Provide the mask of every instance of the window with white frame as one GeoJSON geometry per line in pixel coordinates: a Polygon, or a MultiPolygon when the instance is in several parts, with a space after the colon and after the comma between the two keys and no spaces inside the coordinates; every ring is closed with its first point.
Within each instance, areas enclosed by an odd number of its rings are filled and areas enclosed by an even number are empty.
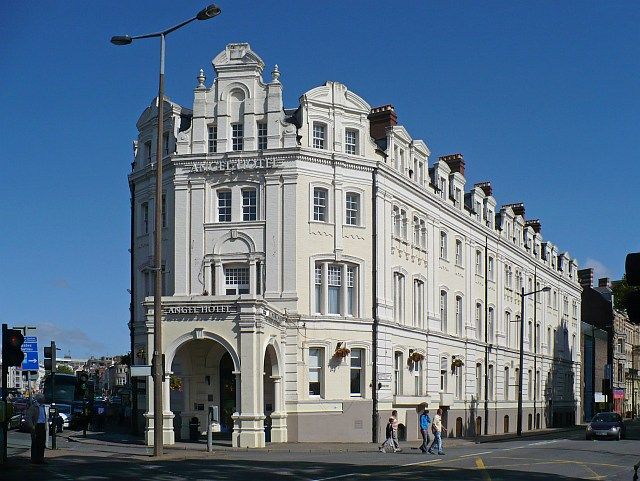
{"type": "Polygon", "coordinates": [[[166,132],[163,136],[163,154],[164,156],[168,156],[169,154],[169,134],[167,133],[166,132]]]}
{"type": "Polygon", "coordinates": [[[313,207],[313,221],[328,222],[327,213],[327,207],[328,193],[327,189],[316,187],[314,188],[313,207]]]}
{"type": "Polygon", "coordinates": [[[476,249],[475,254],[475,271],[476,275],[481,276],[483,275],[482,270],[482,251],[476,249]]]}
{"type": "Polygon", "coordinates": [[[487,326],[488,334],[488,342],[490,343],[494,343],[494,333],[495,325],[494,321],[495,321],[494,311],[493,307],[489,307],[488,312],[487,326]]]}
{"type": "Polygon", "coordinates": [[[350,392],[351,396],[363,396],[363,391],[364,377],[363,373],[364,361],[364,349],[359,348],[355,348],[350,350],[350,392]]]}
{"type": "Polygon", "coordinates": [[[541,380],[540,371],[536,371],[535,386],[536,390],[535,395],[536,400],[540,399],[541,395],[541,380]]]}
{"type": "Polygon", "coordinates": [[[231,222],[232,218],[231,216],[232,212],[232,194],[230,190],[217,190],[218,210],[218,222],[231,222]]]}
{"type": "Polygon", "coordinates": [[[532,353],[533,351],[534,344],[533,335],[533,326],[532,321],[528,321],[528,336],[529,348],[532,353]]]}
{"type": "Polygon", "coordinates": [[[520,372],[519,368],[515,368],[514,373],[514,377],[515,393],[519,393],[520,387],[520,372]]]}
{"type": "Polygon", "coordinates": [[[312,147],[319,149],[326,149],[326,126],[320,123],[314,122],[313,125],[313,130],[312,147]]]}
{"type": "Polygon", "coordinates": [[[447,292],[444,290],[440,290],[440,311],[441,325],[441,329],[443,332],[447,330],[447,292]]]}
{"type": "Polygon", "coordinates": [[[422,395],[423,390],[422,383],[423,385],[422,378],[423,380],[422,369],[422,361],[412,361],[412,372],[414,376],[414,396],[418,396],[422,395]]]}
{"type": "Polygon", "coordinates": [[[481,303],[477,302],[475,308],[475,315],[476,331],[477,339],[480,340],[484,340],[483,337],[482,306],[481,303]]]}
{"type": "Polygon", "coordinates": [[[309,370],[308,374],[309,386],[309,397],[321,397],[323,390],[323,368],[324,348],[309,348],[309,362],[308,366],[309,370]]]}
{"type": "Polygon", "coordinates": [[[242,151],[243,147],[244,131],[243,124],[239,123],[231,124],[232,150],[235,151],[242,151]]]}
{"type": "Polygon", "coordinates": [[[347,275],[346,284],[347,282],[347,299],[346,314],[348,315],[355,316],[357,312],[356,285],[356,269],[353,267],[347,267],[346,273],[347,275]]]}
{"type": "Polygon", "coordinates": [[[476,363],[476,390],[475,388],[476,394],[476,400],[478,400],[482,399],[482,381],[483,377],[482,372],[482,364],[480,363],[476,363]]]}
{"type": "Polygon", "coordinates": [[[447,357],[442,356],[440,360],[440,392],[448,392],[447,390],[448,384],[447,380],[448,372],[448,361],[447,357]]]}
{"type": "Polygon", "coordinates": [[[535,343],[534,341],[535,347],[535,352],[540,352],[540,344],[541,340],[540,336],[541,334],[540,329],[540,325],[541,324],[537,323],[535,329],[535,343]]]}
{"type": "Polygon", "coordinates": [[[463,397],[463,379],[462,366],[456,366],[454,370],[455,384],[455,399],[461,400],[463,397]]]}
{"type": "Polygon", "coordinates": [[[418,183],[423,184],[424,180],[424,165],[425,165],[423,161],[419,160],[418,162],[418,166],[416,180],[418,183]]]}
{"type": "Polygon", "coordinates": [[[249,188],[245,189],[242,189],[242,201],[243,221],[255,221],[257,218],[257,193],[255,188],[249,188]]]}
{"type": "Polygon", "coordinates": [[[249,267],[224,267],[225,283],[225,294],[228,295],[249,294],[249,284],[250,280],[249,275],[249,267]]]}
{"type": "Polygon", "coordinates": [[[512,282],[512,269],[510,265],[505,265],[505,285],[506,287],[511,289],[513,287],[512,282]]]}
{"type": "Polygon", "coordinates": [[[344,263],[334,263],[327,261],[319,261],[315,263],[313,272],[314,298],[312,305],[315,314],[337,314],[345,316],[357,316],[359,312],[358,287],[358,269],[356,265],[344,263]]]}
{"type": "Polygon", "coordinates": [[[488,377],[487,400],[493,400],[494,398],[494,366],[490,364],[488,367],[487,376],[488,377]]]}
{"type": "Polygon", "coordinates": [[[509,367],[505,367],[504,370],[504,386],[503,388],[504,400],[508,401],[509,399],[510,389],[509,385],[510,381],[509,372],[509,367]]]}
{"type": "Polygon", "coordinates": [[[408,236],[407,227],[408,221],[407,217],[407,213],[405,209],[401,209],[400,213],[401,217],[401,223],[402,221],[401,228],[401,235],[404,240],[408,239],[407,234],[408,236]]]}
{"type": "Polygon", "coordinates": [[[488,280],[493,281],[494,281],[494,258],[491,256],[489,256],[487,262],[488,280]]]}
{"type": "Polygon", "coordinates": [[[441,198],[446,199],[447,197],[447,182],[445,177],[440,177],[439,184],[440,194],[441,198]]]}
{"type": "Polygon", "coordinates": [[[507,346],[512,346],[512,331],[511,318],[511,314],[509,311],[505,311],[504,316],[505,322],[506,342],[507,346]]]}
{"type": "Polygon", "coordinates": [[[482,215],[482,210],[481,203],[478,201],[476,201],[475,204],[475,215],[477,220],[480,221],[481,221],[482,215]]]}
{"type": "Polygon", "coordinates": [[[461,189],[457,187],[455,188],[454,197],[454,203],[457,207],[461,207],[462,205],[462,198],[461,189]]]}
{"type": "Polygon", "coordinates": [[[533,400],[533,377],[532,370],[528,370],[528,374],[527,383],[528,381],[527,388],[527,395],[529,400],[533,400]]]}
{"type": "Polygon", "coordinates": [[[405,291],[405,277],[402,273],[398,272],[394,272],[394,290],[393,294],[394,298],[394,321],[401,323],[404,321],[405,291]]]}
{"type": "Polygon", "coordinates": [[[404,149],[400,148],[399,150],[400,158],[400,172],[404,174],[405,170],[405,153],[404,149]]]}
{"type": "Polygon", "coordinates": [[[150,164],[151,162],[151,142],[149,139],[148,141],[144,143],[144,152],[147,160],[147,164],[150,164]]]}
{"type": "Polygon", "coordinates": [[[345,132],[345,154],[356,155],[358,154],[358,130],[348,129],[345,132]]]}
{"type": "Polygon", "coordinates": [[[455,311],[456,319],[456,334],[463,336],[464,332],[463,331],[464,326],[463,325],[463,301],[461,296],[456,296],[456,308],[455,306],[456,312],[455,311]]]}
{"type": "Polygon", "coordinates": [[[414,294],[413,292],[414,308],[413,325],[418,327],[422,327],[422,323],[424,308],[424,282],[419,279],[414,279],[414,294]]]}
{"type": "Polygon", "coordinates": [[[551,327],[548,327],[547,330],[547,354],[551,354],[552,338],[551,327]]]}
{"type": "Polygon", "coordinates": [[[340,265],[329,264],[328,269],[328,314],[341,314],[341,299],[342,275],[342,269],[340,265]]]}
{"type": "Polygon", "coordinates": [[[462,241],[458,240],[456,240],[455,249],[455,261],[456,265],[462,267],[463,263],[463,256],[462,241]]]}
{"type": "Polygon", "coordinates": [[[425,221],[421,219],[420,222],[420,229],[421,233],[420,244],[423,249],[427,249],[427,232],[426,225],[425,221]]]}
{"type": "Polygon", "coordinates": [[[146,202],[141,204],[141,233],[144,234],[148,234],[149,232],[149,206],[148,202],[146,202]]]}
{"type": "Polygon", "coordinates": [[[161,216],[162,226],[164,229],[167,225],[167,208],[166,195],[162,193],[161,204],[161,216]]]}
{"type": "Polygon", "coordinates": [[[398,395],[402,395],[402,380],[403,360],[403,356],[402,352],[397,351],[394,355],[394,394],[400,396],[398,395]]]}
{"type": "Polygon", "coordinates": [[[400,227],[401,223],[400,216],[400,212],[399,207],[395,206],[394,205],[392,214],[393,228],[393,232],[395,236],[396,237],[400,237],[400,227]]]}
{"type": "Polygon", "coordinates": [[[446,260],[447,258],[447,233],[441,230],[440,235],[440,258],[446,260]]]}
{"type": "Polygon", "coordinates": [[[360,225],[360,195],[352,192],[347,192],[345,198],[345,223],[348,225],[360,225]]]}
{"type": "Polygon", "coordinates": [[[421,227],[419,218],[416,216],[414,216],[413,221],[414,234],[413,239],[413,244],[416,246],[420,246],[421,227]]]}
{"type": "Polygon", "coordinates": [[[323,281],[322,266],[316,263],[314,273],[315,295],[315,313],[322,313],[322,289],[323,281]]]}
{"type": "Polygon", "coordinates": [[[267,150],[267,122],[257,122],[257,146],[258,150],[267,150]]]}
{"type": "Polygon", "coordinates": [[[217,128],[215,124],[209,124],[208,127],[208,137],[207,141],[208,147],[208,153],[217,153],[217,128]]]}
{"type": "Polygon", "coordinates": [[[514,340],[514,347],[518,348],[520,344],[520,337],[521,321],[521,317],[518,315],[515,316],[514,329],[514,335],[512,336],[514,340]]]}

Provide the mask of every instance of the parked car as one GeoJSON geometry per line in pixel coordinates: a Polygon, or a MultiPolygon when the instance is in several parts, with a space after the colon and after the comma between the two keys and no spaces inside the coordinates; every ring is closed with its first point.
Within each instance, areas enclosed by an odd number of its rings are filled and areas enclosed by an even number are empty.
{"type": "Polygon", "coordinates": [[[602,412],[595,415],[591,421],[587,426],[586,431],[586,439],[589,440],[596,438],[612,438],[618,440],[626,437],[626,429],[621,416],[614,412],[602,412]]]}

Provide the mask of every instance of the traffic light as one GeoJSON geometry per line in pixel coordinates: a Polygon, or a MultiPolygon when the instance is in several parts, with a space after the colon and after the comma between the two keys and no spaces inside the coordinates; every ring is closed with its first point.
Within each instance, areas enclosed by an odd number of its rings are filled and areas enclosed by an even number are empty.
{"type": "MultiPolygon", "coordinates": [[[[640,253],[631,253],[626,256],[625,268],[626,280],[628,285],[638,287],[640,286],[640,253]]],[[[640,289],[636,289],[628,292],[625,301],[625,307],[630,321],[637,324],[640,324],[640,289]]]]}
{"type": "Polygon", "coordinates": [[[77,374],[77,379],[76,384],[77,392],[76,397],[79,399],[83,399],[86,397],[88,389],[88,384],[89,376],[86,371],[79,371],[75,374],[77,374]]]}
{"type": "Polygon", "coordinates": [[[44,366],[45,370],[50,372],[52,374],[56,372],[56,345],[54,341],[51,341],[51,347],[44,347],[44,366]]]}
{"type": "Polygon", "coordinates": [[[23,361],[25,356],[21,349],[22,345],[24,341],[24,337],[21,331],[16,329],[8,329],[6,324],[2,324],[2,364],[8,367],[12,366],[17,367],[21,367],[23,361]]]}

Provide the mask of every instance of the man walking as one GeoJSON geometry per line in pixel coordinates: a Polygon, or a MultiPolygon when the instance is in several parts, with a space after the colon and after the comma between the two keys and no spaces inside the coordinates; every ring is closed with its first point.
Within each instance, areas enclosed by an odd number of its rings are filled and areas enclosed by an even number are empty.
{"type": "Polygon", "coordinates": [[[46,413],[44,403],[44,398],[42,394],[36,395],[33,403],[28,409],[26,417],[26,421],[31,433],[31,462],[37,464],[44,464],[44,454],[46,438],[46,413]]]}
{"type": "Polygon", "coordinates": [[[428,450],[428,454],[434,454],[433,450],[434,446],[438,448],[438,455],[444,455],[442,443],[442,409],[438,409],[433,421],[432,429],[434,434],[434,440],[431,446],[428,450]]]}
{"type": "Polygon", "coordinates": [[[420,424],[420,431],[422,436],[423,442],[421,446],[420,445],[420,450],[424,453],[428,452],[429,442],[429,428],[431,421],[427,407],[425,406],[423,412],[420,416],[419,420],[420,424]]]}

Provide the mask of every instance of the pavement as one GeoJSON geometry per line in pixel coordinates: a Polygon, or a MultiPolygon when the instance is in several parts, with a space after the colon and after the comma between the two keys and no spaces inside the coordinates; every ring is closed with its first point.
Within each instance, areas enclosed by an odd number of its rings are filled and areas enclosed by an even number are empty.
{"type": "Polygon", "coordinates": [[[10,465],[0,472],[0,479],[97,481],[111,479],[129,479],[166,481],[201,480],[239,481],[243,480],[260,481],[279,480],[320,481],[371,480],[376,481],[399,480],[530,481],[572,481],[581,479],[621,481],[632,481],[633,467],[640,458],[640,421],[628,424],[628,439],[620,441],[585,441],[583,429],[556,430],[516,439],[504,437],[477,444],[472,440],[444,439],[446,456],[430,456],[411,448],[419,443],[402,443],[403,452],[386,454],[378,453],[376,445],[369,443],[290,443],[249,450],[230,447],[221,443],[210,453],[206,452],[204,443],[185,443],[166,449],[166,454],[160,458],[151,457],[147,447],[121,434],[91,433],[87,439],[73,441],[79,433],[67,432],[58,442],[59,449],[46,452],[48,464],[42,467],[28,463],[28,434],[11,432],[9,440],[12,452],[10,465]],[[5,472],[15,476],[3,478],[5,472]]]}

